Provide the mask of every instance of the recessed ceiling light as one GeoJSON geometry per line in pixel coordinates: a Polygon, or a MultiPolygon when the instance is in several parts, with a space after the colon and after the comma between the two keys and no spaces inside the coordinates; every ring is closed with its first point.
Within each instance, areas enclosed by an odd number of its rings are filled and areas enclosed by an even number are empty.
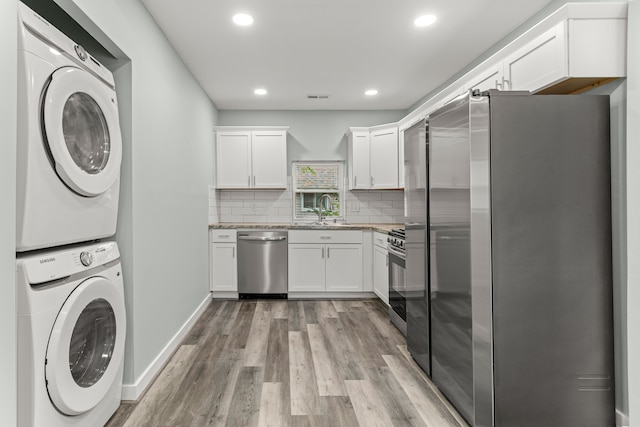
{"type": "Polygon", "coordinates": [[[378,94],[378,91],[375,89],[372,89],[365,91],[365,95],[369,96],[373,96],[378,94]]]}
{"type": "Polygon", "coordinates": [[[267,94],[267,90],[265,89],[259,88],[254,90],[254,94],[259,95],[265,95],[267,94]]]}
{"type": "Polygon", "coordinates": [[[248,26],[252,24],[253,22],[253,17],[247,14],[237,14],[232,17],[234,23],[240,26],[248,26]]]}
{"type": "Polygon", "coordinates": [[[425,27],[430,25],[434,23],[437,19],[438,18],[434,15],[424,15],[415,19],[414,24],[417,27],[425,27]]]}

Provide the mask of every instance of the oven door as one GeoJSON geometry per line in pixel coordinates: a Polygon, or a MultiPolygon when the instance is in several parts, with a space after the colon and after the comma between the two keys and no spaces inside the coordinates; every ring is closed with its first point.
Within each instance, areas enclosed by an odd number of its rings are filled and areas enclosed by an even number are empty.
{"type": "Polygon", "coordinates": [[[389,292],[390,316],[391,320],[406,337],[406,297],[405,274],[405,261],[404,257],[397,253],[390,247],[388,252],[389,258],[389,292]]]}

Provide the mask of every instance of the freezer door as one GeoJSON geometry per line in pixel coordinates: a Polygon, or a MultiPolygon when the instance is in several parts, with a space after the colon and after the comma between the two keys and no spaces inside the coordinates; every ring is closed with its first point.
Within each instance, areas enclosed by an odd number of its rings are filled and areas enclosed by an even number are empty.
{"type": "Polygon", "coordinates": [[[428,268],[426,251],[428,243],[427,234],[427,173],[428,165],[426,153],[427,149],[427,137],[428,125],[424,119],[404,131],[405,169],[405,198],[406,214],[405,231],[406,267],[405,271],[406,285],[407,339],[408,348],[412,356],[425,372],[430,376],[430,331],[429,294],[427,288],[427,272],[428,268]]]}
{"type": "Polygon", "coordinates": [[[494,360],[495,368],[495,426],[614,426],[615,422],[613,373],[610,160],[609,127],[609,98],[604,96],[543,95],[537,96],[491,96],[491,204],[494,360]]]}
{"type": "Polygon", "coordinates": [[[429,283],[431,318],[431,365],[432,379],[468,422],[473,423],[473,367],[471,307],[470,246],[469,234],[470,230],[469,125],[469,102],[468,95],[455,100],[429,117],[429,136],[428,140],[429,174],[428,204],[429,210],[429,283]]]}

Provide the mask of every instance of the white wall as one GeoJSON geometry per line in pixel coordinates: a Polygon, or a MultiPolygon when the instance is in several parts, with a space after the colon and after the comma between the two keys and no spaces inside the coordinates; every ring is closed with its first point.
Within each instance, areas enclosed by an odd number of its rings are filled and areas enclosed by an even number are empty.
{"type": "Polygon", "coordinates": [[[0,55],[2,62],[0,69],[0,192],[2,199],[0,206],[0,338],[2,342],[0,346],[0,426],[11,426],[16,424],[16,315],[15,288],[15,226],[16,144],[16,111],[17,29],[16,25],[17,5],[15,1],[0,1],[0,55]]]}
{"type": "Polygon", "coordinates": [[[116,82],[121,110],[124,147],[118,232],[116,236],[122,254],[128,321],[124,384],[135,384],[154,360],[208,295],[208,184],[212,183],[213,127],[216,121],[217,111],[140,2],[128,0],[101,2],[90,0],[56,0],[57,4],[75,19],[117,58],[116,82]]]}
{"type": "Polygon", "coordinates": [[[640,0],[630,0],[628,14],[628,34],[627,109],[627,183],[626,195],[627,199],[627,260],[627,320],[628,376],[628,398],[630,425],[634,427],[640,426],[640,288],[640,148],[640,0]]]}

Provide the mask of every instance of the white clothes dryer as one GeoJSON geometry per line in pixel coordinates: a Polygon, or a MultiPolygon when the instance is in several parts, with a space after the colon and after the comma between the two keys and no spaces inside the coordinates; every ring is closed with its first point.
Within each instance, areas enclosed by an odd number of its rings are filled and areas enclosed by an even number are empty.
{"type": "Polygon", "coordinates": [[[112,73],[82,48],[19,1],[18,66],[17,215],[16,249],[20,252],[104,238],[116,234],[122,143],[115,86],[112,73]]]}
{"type": "Polygon", "coordinates": [[[113,241],[99,244],[72,246],[52,251],[39,251],[19,255],[17,263],[18,327],[18,425],[22,427],[103,426],[119,406],[121,399],[126,322],[123,283],[118,247],[113,241]]]}

